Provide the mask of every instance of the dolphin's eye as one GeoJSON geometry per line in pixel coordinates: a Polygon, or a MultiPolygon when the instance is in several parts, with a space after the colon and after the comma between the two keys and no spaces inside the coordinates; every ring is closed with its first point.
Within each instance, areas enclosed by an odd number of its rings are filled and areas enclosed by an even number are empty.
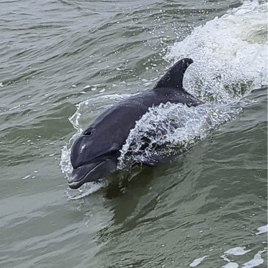
{"type": "Polygon", "coordinates": [[[83,134],[89,136],[94,132],[94,129],[90,128],[89,128],[85,130],[84,130],[83,134]]]}

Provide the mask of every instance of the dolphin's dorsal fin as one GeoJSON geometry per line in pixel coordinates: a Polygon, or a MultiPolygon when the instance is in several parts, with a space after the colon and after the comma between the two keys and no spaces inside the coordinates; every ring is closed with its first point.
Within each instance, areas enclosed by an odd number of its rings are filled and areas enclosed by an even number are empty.
{"type": "Polygon", "coordinates": [[[188,66],[192,63],[193,63],[193,60],[189,58],[184,58],[173,65],[169,70],[157,83],[154,88],[154,89],[161,88],[182,88],[183,86],[183,77],[186,70],[188,66]]]}

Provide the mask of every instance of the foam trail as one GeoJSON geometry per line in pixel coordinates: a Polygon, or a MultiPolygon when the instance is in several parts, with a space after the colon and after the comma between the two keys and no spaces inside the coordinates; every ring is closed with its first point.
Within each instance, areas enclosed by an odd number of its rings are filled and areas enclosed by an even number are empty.
{"type": "Polygon", "coordinates": [[[199,96],[204,100],[215,100],[226,103],[235,98],[239,98],[249,93],[252,89],[267,86],[267,49],[268,45],[267,36],[267,17],[268,3],[260,4],[256,1],[251,2],[247,1],[240,7],[230,10],[226,14],[219,18],[217,17],[203,25],[194,29],[193,32],[182,41],[174,44],[170,49],[165,58],[170,61],[176,61],[181,58],[185,57],[189,57],[193,58],[194,62],[186,73],[185,80],[185,88],[190,89],[194,94],[199,86],[199,96]]]}

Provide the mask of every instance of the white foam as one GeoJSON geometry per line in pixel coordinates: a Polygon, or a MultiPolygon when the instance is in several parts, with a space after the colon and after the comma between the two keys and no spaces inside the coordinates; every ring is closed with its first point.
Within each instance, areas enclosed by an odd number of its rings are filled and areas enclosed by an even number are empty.
{"type": "Polygon", "coordinates": [[[257,229],[259,232],[255,234],[257,234],[257,235],[268,232],[268,224],[263,226],[262,226],[257,229]]]}
{"type": "Polygon", "coordinates": [[[242,268],[251,268],[256,267],[264,263],[264,259],[261,257],[261,253],[265,252],[265,250],[261,251],[260,251],[256,254],[255,255],[253,259],[243,264],[242,268]]]}
{"type": "Polygon", "coordinates": [[[240,266],[236,263],[234,262],[230,262],[225,265],[221,267],[223,268],[236,268],[240,266]]]}
{"type": "MultiPolygon", "coordinates": [[[[247,1],[241,6],[231,10],[221,17],[217,17],[203,25],[194,29],[193,32],[182,41],[174,44],[170,49],[165,58],[172,61],[176,61],[187,56],[191,58],[195,61],[186,73],[185,88],[191,88],[194,90],[198,84],[202,92],[199,94],[205,98],[211,94],[215,96],[218,90],[225,87],[229,88],[240,84],[248,86],[250,89],[255,88],[259,88],[262,86],[267,86],[267,49],[268,45],[267,36],[267,15],[268,3],[260,4],[256,1],[251,2],[247,1]]],[[[225,94],[217,97],[224,99],[229,97],[228,90],[225,94]]]]}
{"type": "Polygon", "coordinates": [[[240,255],[244,255],[252,250],[246,250],[242,247],[234,247],[236,248],[232,248],[226,251],[225,250],[225,254],[233,255],[237,256],[240,255]]]}
{"type": "Polygon", "coordinates": [[[72,172],[72,168],[70,160],[70,147],[69,149],[68,145],[64,145],[62,149],[60,165],[62,172],[63,173],[67,174],[66,175],[71,173],[72,172]]]}
{"type": "Polygon", "coordinates": [[[196,259],[188,266],[193,267],[195,267],[201,263],[206,257],[209,257],[207,256],[203,256],[203,257],[196,259]]]}
{"type": "MultiPolygon", "coordinates": [[[[242,268],[251,268],[256,267],[264,263],[264,260],[261,255],[262,253],[266,252],[266,249],[259,251],[255,254],[253,259],[247,262],[242,265],[242,268]]],[[[245,250],[245,247],[234,247],[236,248],[232,248],[224,252],[225,254],[229,255],[238,256],[242,256],[253,250],[245,250]]],[[[221,256],[224,260],[228,262],[226,265],[222,266],[222,268],[235,268],[239,267],[239,264],[235,262],[231,262],[224,254],[223,256],[221,256]]]]}

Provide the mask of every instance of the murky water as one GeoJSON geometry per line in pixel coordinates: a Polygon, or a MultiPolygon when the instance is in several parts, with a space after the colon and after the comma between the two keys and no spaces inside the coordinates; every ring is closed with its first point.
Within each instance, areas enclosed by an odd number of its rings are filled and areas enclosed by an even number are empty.
{"type": "Polygon", "coordinates": [[[180,267],[217,267],[232,268],[267,267],[267,10],[267,2],[217,1],[202,2],[198,1],[52,1],[43,2],[27,1],[1,1],[0,6],[0,86],[1,158],[0,194],[1,204],[0,267],[180,267]],[[202,107],[190,108],[169,104],[151,109],[133,129],[122,151],[120,168],[133,159],[125,157],[126,152],[135,151],[134,160],[155,154],[153,151],[142,152],[131,145],[138,145],[143,134],[150,133],[150,128],[161,123],[164,135],[158,136],[157,142],[169,143],[173,151],[183,144],[183,156],[172,163],[141,170],[131,170],[130,180],[123,190],[99,185],[85,185],[80,191],[68,190],[66,176],[70,170],[69,149],[75,136],[102,111],[116,102],[133,94],[150,89],[172,64],[183,57],[191,57],[194,61],[185,74],[185,88],[205,103],[202,107]],[[170,128],[170,120],[180,123],[178,128],[170,128]]]}

